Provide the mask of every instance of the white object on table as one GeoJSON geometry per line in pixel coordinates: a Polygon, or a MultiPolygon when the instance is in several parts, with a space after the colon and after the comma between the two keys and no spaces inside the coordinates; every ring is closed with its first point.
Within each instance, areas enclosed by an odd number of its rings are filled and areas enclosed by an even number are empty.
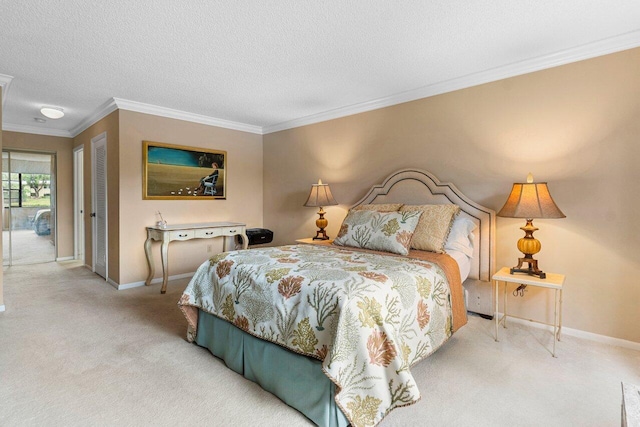
{"type": "Polygon", "coordinates": [[[205,223],[184,224],[147,227],[147,238],[144,245],[145,252],[149,269],[149,274],[144,285],[150,285],[154,275],[154,265],[151,252],[151,245],[152,241],[161,241],[161,255],[163,274],[161,293],[166,293],[166,289],[168,277],[168,246],[171,241],[179,240],[184,241],[193,239],[223,237],[224,239],[224,247],[226,248],[227,237],[242,236],[243,245],[243,249],[247,249],[248,245],[248,239],[246,235],[246,225],[242,223],[228,222],[211,222],[205,223]]]}

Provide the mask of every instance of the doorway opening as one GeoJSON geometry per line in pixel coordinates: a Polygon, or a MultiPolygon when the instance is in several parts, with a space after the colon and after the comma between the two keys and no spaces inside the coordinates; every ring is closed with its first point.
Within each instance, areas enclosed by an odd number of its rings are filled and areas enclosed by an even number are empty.
{"type": "Polygon", "coordinates": [[[2,150],[2,194],[3,222],[3,266],[31,264],[56,261],[56,187],[55,182],[56,154],[11,150],[2,150]]]}

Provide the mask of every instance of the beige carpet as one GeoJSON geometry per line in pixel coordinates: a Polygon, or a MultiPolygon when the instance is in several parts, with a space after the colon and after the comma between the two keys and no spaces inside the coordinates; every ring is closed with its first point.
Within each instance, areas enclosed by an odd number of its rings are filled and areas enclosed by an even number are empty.
{"type": "MultiPolygon", "coordinates": [[[[310,426],[305,418],[270,394],[226,368],[223,363],[205,350],[184,341],[186,324],[175,304],[187,280],[170,282],[166,296],[159,293],[159,285],[118,291],[77,263],[71,262],[12,267],[4,271],[6,313],[0,313],[0,425],[94,426],[107,425],[127,426],[150,425],[167,426],[190,425],[229,426],[310,426]]],[[[386,426],[620,426],[621,381],[640,384],[640,353],[566,336],[558,346],[558,359],[550,357],[551,334],[536,328],[513,325],[501,335],[501,343],[493,342],[493,322],[472,316],[470,322],[436,353],[413,369],[424,398],[413,406],[394,410],[380,425],[386,426]]]]}
{"type": "Polygon", "coordinates": [[[55,261],[56,257],[55,248],[51,235],[38,236],[34,230],[28,229],[26,230],[2,231],[3,247],[3,265],[6,266],[10,264],[15,265],[20,265],[42,263],[55,261]],[[11,252],[10,247],[9,243],[11,237],[11,252]],[[8,259],[11,255],[11,260],[8,259]]]}

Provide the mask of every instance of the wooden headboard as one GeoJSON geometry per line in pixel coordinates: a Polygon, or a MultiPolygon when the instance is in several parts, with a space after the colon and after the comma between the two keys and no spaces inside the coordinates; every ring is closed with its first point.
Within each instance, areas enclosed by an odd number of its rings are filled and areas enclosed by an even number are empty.
{"type": "Polygon", "coordinates": [[[428,172],[416,169],[404,169],[396,172],[387,177],[382,184],[373,186],[369,192],[352,207],[364,204],[401,203],[414,205],[427,204],[455,204],[461,207],[461,215],[465,215],[478,225],[474,233],[474,254],[469,278],[465,282],[465,287],[475,281],[489,282],[495,269],[495,212],[474,202],[460,192],[455,185],[448,183],[441,183],[435,176],[428,172]]]}

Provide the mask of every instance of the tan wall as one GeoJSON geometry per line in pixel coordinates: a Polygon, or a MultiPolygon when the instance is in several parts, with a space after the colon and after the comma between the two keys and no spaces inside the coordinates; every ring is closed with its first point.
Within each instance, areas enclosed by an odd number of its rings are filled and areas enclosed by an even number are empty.
{"type": "MultiPolygon", "coordinates": [[[[295,238],[314,236],[315,209],[302,207],[311,186],[319,178],[330,184],[335,197],[341,206],[326,208],[330,236],[335,236],[347,207],[362,197],[368,189],[397,169],[415,167],[433,172],[440,180],[453,182],[470,198],[497,211],[505,201],[513,182],[524,180],[528,172],[532,172],[537,181],[548,181],[552,195],[568,218],[560,220],[535,220],[543,250],[537,256],[544,270],[567,274],[563,326],[640,343],[640,285],[640,262],[636,248],[640,231],[640,222],[636,218],[640,203],[635,188],[640,179],[637,163],[640,156],[640,48],[365,113],[271,134],[264,136],[264,226],[274,230],[276,243],[291,243],[295,238]]],[[[497,218],[497,266],[513,266],[519,254],[515,246],[525,220],[497,218]]],[[[551,320],[554,307],[549,292],[529,288],[526,298],[511,298],[510,309],[520,316],[551,320]]]]}
{"type": "Polygon", "coordinates": [[[120,211],[119,206],[119,181],[118,177],[119,163],[119,111],[114,111],[75,137],[73,142],[74,148],[83,145],[84,177],[84,212],[85,234],[85,264],[91,267],[93,262],[92,251],[92,219],[89,215],[92,211],[91,153],[91,139],[105,132],[107,137],[107,204],[108,226],[108,278],[118,284],[120,271],[119,238],[120,211]]]}
{"type": "Polygon", "coordinates": [[[8,149],[38,151],[56,154],[57,170],[56,182],[57,186],[57,212],[56,225],[57,241],[56,256],[60,258],[73,257],[74,246],[73,213],[73,140],[69,138],[4,131],[3,148],[8,149]]]}
{"type": "MultiPolygon", "coordinates": [[[[146,237],[146,226],[154,225],[157,220],[155,212],[160,211],[169,224],[175,224],[220,221],[234,221],[246,223],[248,227],[262,227],[263,198],[262,193],[262,136],[258,135],[127,111],[120,111],[120,204],[121,208],[120,239],[120,284],[126,284],[144,281],[148,273],[143,247],[146,237]],[[142,142],[145,140],[196,147],[225,150],[228,156],[227,200],[142,200],[142,142]]],[[[169,248],[169,275],[177,275],[192,272],[211,254],[207,252],[207,245],[213,245],[213,252],[222,251],[222,239],[200,239],[183,242],[172,242],[169,248]]],[[[161,269],[158,243],[153,246],[156,269],[155,278],[161,277],[161,269]]]]}

